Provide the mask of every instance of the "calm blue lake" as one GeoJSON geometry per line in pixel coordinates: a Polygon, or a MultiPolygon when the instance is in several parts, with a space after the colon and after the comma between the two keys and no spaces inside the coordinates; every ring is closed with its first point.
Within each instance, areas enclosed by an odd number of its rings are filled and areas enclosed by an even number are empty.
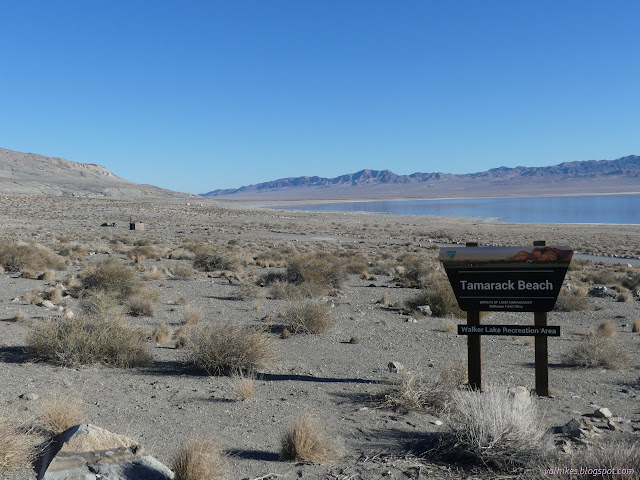
{"type": "Polygon", "coordinates": [[[640,195],[618,195],[614,196],[531,197],[503,198],[482,198],[435,200],[384,201],[331,203],[286,207],[290,209],[321,211],[354,211],[377,212],[407,215],[427,215],[492,217],[504,222],[523,223],[599,223],[622,224],[640,224],[640,195]]]}

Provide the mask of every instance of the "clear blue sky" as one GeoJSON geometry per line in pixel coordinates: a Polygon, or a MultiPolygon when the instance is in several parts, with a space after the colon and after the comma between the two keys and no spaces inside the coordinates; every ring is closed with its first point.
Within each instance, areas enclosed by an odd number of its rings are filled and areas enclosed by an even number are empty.
{"type": "Polygon", "coordinates": [[[500,166],[540,166],[575,160],[612,159],[640,152],[640,1],[311,0],[145,1],[26,1],[1,2],[0,147],[102,165],[129,180],[192,193],[239,186],[291,176],[314,175],[331,177],[367,168],[391,170],[399,174],[429,172],[470,173],[500,166]]]}

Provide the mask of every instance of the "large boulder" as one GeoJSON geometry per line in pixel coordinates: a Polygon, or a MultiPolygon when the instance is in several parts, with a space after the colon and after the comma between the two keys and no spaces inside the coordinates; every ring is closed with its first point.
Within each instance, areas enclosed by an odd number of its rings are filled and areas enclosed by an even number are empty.
{"type": "Polygon", "coordinates": [[[56,436],[46,446],[35,464],[37,480],[173,480],[174,473],[150,455],[144,455],[142,445],[127,437],[118,435],[91,424],[84,424],[75,426],[56,436]]]}

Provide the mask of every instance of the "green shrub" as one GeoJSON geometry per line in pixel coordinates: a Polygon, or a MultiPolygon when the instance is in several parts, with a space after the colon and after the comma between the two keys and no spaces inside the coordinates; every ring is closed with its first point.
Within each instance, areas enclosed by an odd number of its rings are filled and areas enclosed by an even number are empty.
{"type": "Polygon", "coordinates": [[[72,367],[96,363],[122,367],[132,367],[148,365],[151,361],[151,357],[145,348],[146,336],[143,330],[135,328],[129,325],[119,317],[112,318],[100,316],[80,315],[72,317],[46,321],[34,327],[30,333],[27,342],[30,350],[36,358],[64,366],[72,367]]]}
{"type": "Polygon", "coordinates": [[[230,375],[251,372],[264,367],[274,361],[275,353],[271,337],[264,331],[231,323],[214,324],[208,323],[193,327],[188,334],[186,345],[188,361],[196,367],[211,375],[230,375]]]}

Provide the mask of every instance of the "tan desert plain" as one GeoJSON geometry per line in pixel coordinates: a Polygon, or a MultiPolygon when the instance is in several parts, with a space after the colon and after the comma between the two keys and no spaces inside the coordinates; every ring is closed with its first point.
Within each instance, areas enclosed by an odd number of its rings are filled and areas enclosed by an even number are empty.
{"type": "MultiPolygon", "coordinates": [[[[491,224],[480,219],[377,214],[286,211],[176,193],[128,182],[99,167],[0,149],[0,478],[8,480],[57,479],[314,479],[355,480],[388,479],[640,478],[640,301],[640,225],[491,224]],[[561,336],[548,338],[549,396],[536,396],[533,336],[481,335],[482,391],[467,388],[467,335],[457,335],[457,324],[466,324],[466,314],[459,310],[438,255],[442,245],[527,246],[538,240],[571,247],[575,252],[548,323],[561,327],[561,336]]],[[[533,313],[498,311],[481,314],[482,325],[533,325],[533,313]]]]}

